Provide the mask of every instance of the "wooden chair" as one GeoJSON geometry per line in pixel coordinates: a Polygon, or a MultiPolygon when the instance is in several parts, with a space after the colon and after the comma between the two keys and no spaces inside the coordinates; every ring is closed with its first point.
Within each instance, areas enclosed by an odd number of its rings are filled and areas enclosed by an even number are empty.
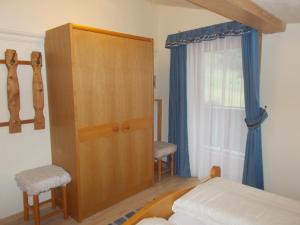
{"type": "Polygon", "coordinates": [[[23,192],[24,221],[29,220],[29,215],[30,209],[33,213],[35,225],[40,225],[41,221],[46,219],[59,213],[63,213],[64,219],[68,219],[67,200],[67,184],[71,181],[71,177],[65,170],[60,167],[54,165],[46,166],[24,171],[17,174],[15,178],[19,187],[23,192]],[[53,211],[48,214],[41,216],[40,213],[40,205],[42,205],[50,202],[53,209],[57,210],[53,211]],[[51,190],[51,199],[43,202],[39,202],[39,194],[47,191],[51,190]],[[61,198],[59,198],[56,192],[56,188],[61,188],[61,198]],[[33,206],[29,205],[28,199],[31,195],[33,199],[33,206]],[[60,205],[60,209],[57,209],[57,205],[60,205]]]}
{"type": "Polygon", "coordinates": [[[161,131],[162,129],[162,100],[160,99],[154,99],[157,103],[157,140],[154,144],[154,153],[155,159],[157,162],[157,172],[158,182],[159,180],[160,182],[162,173],[170,171],[170,175],[173,176],[174,174],[174,155],[177,149],[177,146],[173,144],[161,141],[162,137],[161,131]],[[167,158],[170,162],[170,167],[168,170],[168,163],[164,161],[163,162],[163,158],[167,158]],[[165,165],[165,171],[162,171],[163,165],[165,165]]]}

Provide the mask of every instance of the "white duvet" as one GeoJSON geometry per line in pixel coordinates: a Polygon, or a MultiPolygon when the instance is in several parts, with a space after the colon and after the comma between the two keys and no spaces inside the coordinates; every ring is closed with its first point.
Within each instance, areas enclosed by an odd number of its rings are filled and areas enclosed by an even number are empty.
{"type": "Polygon", "coordinates": [[[144,219],[138,223],[136,224],[139,225],[173,225],[173,224],[162,218],[146,218],[148,219],[144,219]]]}
{"type": "Polygon", "coordinates": [[[233,182],[220,178],[215,178],[198,186],[174,202],[173,211],[176,213],[183,213],[197,219],[201,220],[204,225],[300,225],[300,202],[296,201],[273,194],[233,182]]]}

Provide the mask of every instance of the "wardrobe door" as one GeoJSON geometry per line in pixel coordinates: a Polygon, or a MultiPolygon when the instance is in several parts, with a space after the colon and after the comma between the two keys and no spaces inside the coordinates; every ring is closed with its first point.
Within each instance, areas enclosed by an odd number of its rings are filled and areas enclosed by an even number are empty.
{"type": "MultiPolygon", "coordinates": [[[[147,171],[153,167],[152,148],[152,123],[141,122],[145,128],[140,129],[141,124],[137,126],[136,132],[132,132],[131,119],[152,119],[152,105],[150,101],[152,97],[152,91],[146,83],[152,80],[148,74],[145,78],[136,75],[136,68],[142,68],[135,65],[134,60],[128,60],[131,46],[126,37],[112,35],[73,29],[72,39],[73,43],[73,66],[76,107],[76,113],[79,141],[79,147],[80,199],[81,217],[84,218],[119,201],[124,198],[150,185],[151,172],[147,171]],[[146,94],[137,94],[138,89],[143,93],[143,86],[135,87],[140,84],[145,86],[146,94]],[[128,120],[130,125],[125,125],[128,120]],[[137,177],[132,180],[132,176],[137,177]],[[142,150],[137,151],[138,147],[142,150]]],[[[146,72],[153,75],[152,69],[147,66],[139,74],[146,72]]],[[[144,51],[138,46],[139,51],[138,56],[144,51]]],[[[152,67],[153,59],[149,60],[152,67]]]]}
{"type": "Polygon", "coordinates": [[[152,144],[153,140],[153,47],[152,42],[132,39],[125,39],[122,54],[122,73],[118,74],[117,88],[120,98],[120,116],[122,119],[121,128],[120,142],[123,146],[123,149],[126,153],[126,157],[122,162],[122,167],[127,168],[123,175],[124,182],[126,182],[128,191],[136,192],[145,188],[152,184],[153,180],[153,148],[152,144]]]}

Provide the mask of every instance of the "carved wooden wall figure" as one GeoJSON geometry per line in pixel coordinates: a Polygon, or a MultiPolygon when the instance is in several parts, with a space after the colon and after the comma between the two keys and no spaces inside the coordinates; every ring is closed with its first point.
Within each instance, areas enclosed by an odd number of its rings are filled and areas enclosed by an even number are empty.
{"type": "Polygon", "coordinates": [[[44,96],[43,83],[41,74],[42,60],[42,56],[40,52],[32,52],[31,55],[31,59],[33,71],[33,104],[35,112],[34,123],[34,129],[44,129],[45,127],[45,120],[43,112],[44,106],[44,96]]]}
{"type": "Polygon", "coordinates": [[[5,61],[8,71],[7,88],[8,108],[10,113],[9,128],[9,132],[12,133],[16,133],[21,132],[21,122],[19,114],[20,110],[20,97],[19,84],[17,74],[18,59],[17,54],[15,50],[7,49],[5,52],[5,61]]]}
{"type": "Polygon", "coordinates": [[[10,120],[7,122],[0,122],[0,127],[9,126],[9,133],[16,133],[21,132],[21,125],[24,124],[34,123],[34,129],[45,129],[45,120],[43,112],[44,106],[44,96],[43,83],[41,74],[42,60],[42,56],[40,52],[32,52],[31,57],[31,61],[22,60],[18,60],[18,58],[16,50],[8,49],[5,52],[5,59],[0,59],[0,64],[5,64],[8,70],[7,87],[7,91],[8,107],[10,114],[10,120]],[[33,70],[33,80],[32,84],[33,100],[33,104],[35,112],[35,116],[34,119],[29,119],[21,120],[19,115],[20,109],[20,94],[17,70],[18,65],[26,65],[32,66],[33,70]]]}

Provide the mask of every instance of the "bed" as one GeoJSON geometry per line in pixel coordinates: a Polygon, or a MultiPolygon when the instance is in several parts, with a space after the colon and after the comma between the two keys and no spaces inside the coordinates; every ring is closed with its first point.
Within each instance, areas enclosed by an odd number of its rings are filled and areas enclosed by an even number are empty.
{"type": "MultiPolygon", "coordinates": [[[[155,217],[157,217],[167,219],[173,214],[172,208],[174,201],[178,199],[185,194],[194,188],[194,187],[189,188],[177,190],[173,192],[168,192],[157,198],[147,204],[141,209],[132,217],[122,225],[135,225],[142,220],[146,218],[155,217]]],[[[221,171],[220,167],[216,166],[212,166],[210,173],[210,176],[205,180],[201,183],[204,183],[216,177],[220,177],[221,175],[221,171]]]]}
{"type": "Polygon", "coordinates": [[[129,220],[124,225],[219,225],[300,225],[300,202],[240,184],[225,179],[220,177],[221,172],[219,167],[213,167],[210,176],[206,181],[195,187],[188,189],[180,190],[166,194],[154,200],[148,204],[129,220]]]}

